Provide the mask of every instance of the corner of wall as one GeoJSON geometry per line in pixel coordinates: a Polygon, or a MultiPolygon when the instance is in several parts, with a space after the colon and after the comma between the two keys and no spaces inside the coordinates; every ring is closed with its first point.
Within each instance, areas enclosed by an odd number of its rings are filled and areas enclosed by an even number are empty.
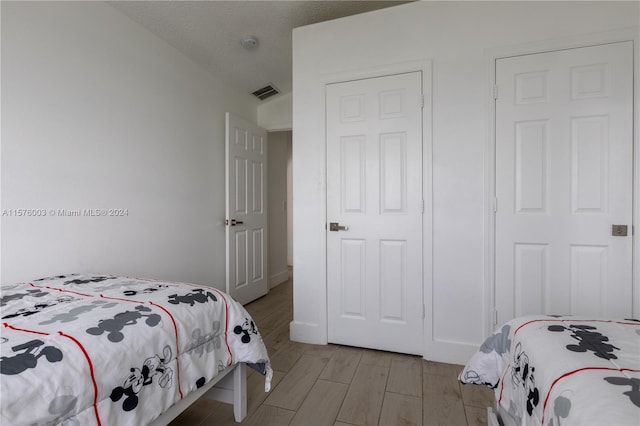
{"type": "Polygon", "coordinates": [[[258,125],[264,128],[268,131],[288,130],[293,128],[292,111],[292,93],[290,92],[272,100],[259,105],[257,108],[257,115],[258,125]]]}

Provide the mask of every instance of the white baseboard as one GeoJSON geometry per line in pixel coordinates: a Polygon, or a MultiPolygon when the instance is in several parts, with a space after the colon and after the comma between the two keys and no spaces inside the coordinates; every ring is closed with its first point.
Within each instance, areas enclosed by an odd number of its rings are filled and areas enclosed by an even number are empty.
{"type": "Polygon", "coordinates": [[[465,365],[469,360],[477,351],[480,345],[467,344],[450,342],[434,341],[426,344],[424,359],[432,361],[452,364],[465,365]]]}
{"type": "Polygon", "coordinates": [[[318,324],[292,321],[290,324],[290,340],[293,341],[302,343],[324,345],[328,344],[327,340],[326,331],[321,330],[318,324]]]}
{"type": "Polygon", "coordinates": [[[285,270],[277,273],[270,276],[270,278],[269,282],[270,288],[273,288],[280,284],[284,283],[285,282],[289,279],[289,274],[288,269],[285,269],[285,270]]]}

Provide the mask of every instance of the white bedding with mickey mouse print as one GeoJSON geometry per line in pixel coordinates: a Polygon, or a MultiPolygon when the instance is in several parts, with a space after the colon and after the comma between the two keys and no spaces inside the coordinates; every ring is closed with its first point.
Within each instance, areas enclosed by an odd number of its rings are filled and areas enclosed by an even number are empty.
{"type": "Polygon", "coordinates": [[[244,308],[225,293],[206,286],[94,274],[73,274],[2,287],[0,315],[2,319],[0,354],[1,425],[143,425],[151,422],[172,405],[209,381],[228,366],[241,362],[248,364],[265,375],[265,391],[269,390],[272,372],[266,348],[255,324],[244,308]]]}
{"type": "Polygon", "coordinates": [[[488,338],[460,373],[459,381],[469,384],[482,384],[494,388],[497,408],[518,425],[640,425],[640,322],[636,320],[599,320],[568,316],[526,316],[509,321],[488,338]]]}

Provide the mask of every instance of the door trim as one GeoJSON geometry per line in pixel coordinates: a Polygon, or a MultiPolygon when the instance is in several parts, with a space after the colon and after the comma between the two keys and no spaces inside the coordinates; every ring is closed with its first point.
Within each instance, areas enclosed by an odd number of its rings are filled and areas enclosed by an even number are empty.
{"type": "MultiPolygon", "coordinates": [[[[321,78],[322,89],[325,93],[322,99],[326,99],[326,86],[329,84],[418,71],[422,72],[422,82],[424,101],[424,106],[422,114],[423,170],[423,198],[425,204],[423,218],[423,302],[428,309],[423,324],[425,348],[423,352],[425,356],[429,353],[429,345],[433,335],[431,311],[432,301],[432,155],[432,61],[426,58],[406,62],[392,63],[374,67],[357,69],[325,74],[321,78]]],[[[325,286],[321,299],[315,300],[319,311],[324,315],[322,323],[314,324],[291,321],[290,334],[293,340],[306,342],[310,333],[323,338],[319,341],[314,338],[313,343],[327,343],[328,327],[328,316],[327,293],[328,288],[327,267],[327,242],[325,237],[321,242],[325,256],[319,260],[324,276],[321,278],[325,286]]],[[[322,119],[322,133],[320,137],[324,144],[323,149],[325,156],[322,160],[324,173],[322,184],[324,188],[324,208],[322,214],[322,223],[317,224],[324,228],[327,221],[326,200],[327,176],[326,178],[327,164],[326,154],[327,150],[326,114],[322,119]]]]}
{"type": "MultiPolygon", "coordinates": [[[[633,43],[634,60],[633,83],[634,88],[633,105],[633,150],[634,154],[633,173],[633,201],[632,224],[636,229],[640,229],[640,109],[637,101],[640,97],[640,60],[639,55],[640,38],[636,28],[620,30],[554,39],[537,42],[491,48],[485,51],[485,75],[486,117],[487,129],[485,151],[485,219],[484,223],[485,251],[484,259],[485,265],[485,286],[483,306],[485,310],[485,338],[491,334],[496,327],[493,323],[495,312],[495,290],[496,230],[494,204],[496,192],[496,129],[496,101],[494,97],[494,87],[496,79],[496,60],[504,58],[606,44],[629,41],[633,43]]],[[[633,315],[636,319],[640,314],[640,255],[640,240],[637,233],[632,243],[633,256],[632,275],[633,315]]]]}

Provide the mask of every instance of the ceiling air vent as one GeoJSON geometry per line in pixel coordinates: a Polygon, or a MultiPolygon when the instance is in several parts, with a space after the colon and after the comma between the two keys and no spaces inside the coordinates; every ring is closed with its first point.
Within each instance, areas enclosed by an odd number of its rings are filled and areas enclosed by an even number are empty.
{"type": "Polygon", "coordinates": [[[272,85],[268,85],[253,92],[252,93],[252,94],[261,100],[263,100],[275,95],[279,93],[279,91],[272,85]]]}

